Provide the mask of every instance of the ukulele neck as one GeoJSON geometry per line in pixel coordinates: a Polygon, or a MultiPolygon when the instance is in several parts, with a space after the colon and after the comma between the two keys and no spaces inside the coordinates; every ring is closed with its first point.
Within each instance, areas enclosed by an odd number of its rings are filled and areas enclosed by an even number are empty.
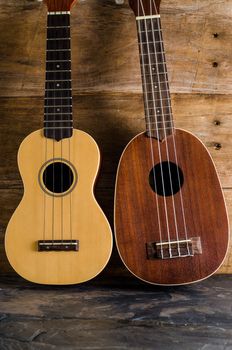
{"type": "Polygon", "coordinates": [[[70,138],[73,133],[72,102],[71,60],[71,48],[70,25],[70,12],[66,11],[64,12],[48,12],[47,29],[47,43],[46,66],[45,100],[44,129],[44,136],[59,141],[65,138],[70,138]]]}
{"type": "Polygon", "coordinates": [[[141,68],[143,88],[144,101],[146,125],[146,129],[148,137],[153,137],[161,141],[174,132],[174,128],[171,103],[167,69],[165,57],[163,38],[162,34],[160,17],[158,14],[153,16],[142,16],[136,17],[139,44],[141,68]]]}

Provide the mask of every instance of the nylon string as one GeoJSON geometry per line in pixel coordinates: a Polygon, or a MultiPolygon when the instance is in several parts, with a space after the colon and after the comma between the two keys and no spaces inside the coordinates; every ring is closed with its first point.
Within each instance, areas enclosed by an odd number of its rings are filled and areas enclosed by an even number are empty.
{"type": "MultiPolygon", "coordinates": [[[[153,138],[149,137],[150,142],[151,156],[152,163],[153,167],[153,176],[154,180],[155,190],[157,193],[157,184],[155,174],[154,165],[155,163],[153,150],[152,143],[152,139],[153,138]]],[[[160,237],[160,241],[162,244],[162,233],[160,217],[160,213],[158,197],[157,195],[156,197],[157,213],[158,219],[159,233],[160,237]]],[[[148,108],[147,95],[146,82],[146,78],[144,66],[144,62],[143,55],[141,55],[142,59],[142,67],[144,79],[145,98],[145,103],[147,110],[148,108]]],[[[140,27],[141,29],[140,23],[138,20],[139,31],[140,41],[141,43],[142,36],[141,38],[141,34],[140,27]]],[[[148,123],[149,132],[151,135],[151,126],[149,122],[148,123]]],[[[162,258],[163,256],[163,247],[161,244],[161,252],[162,258]]],[[[142,48],[141,49],[142,51],[142,48]]]]}
{"type": "MultiPolygon", "coordinates": [[[[164,129],[164,131],[165,141],[167,138],[166,127],[164,113],[164,108],[161,90],[161,83],[159,73],[157,76],[158,79],[159,93],[161,108],[161,112],[164,129]]],[[[179,238],[177,220],[175,202],[175,198],[173,194],[172,197],[172,206],[174,215],[174,219],[176,235],[176,239],[178,248],[178,253],[180,257],[180,249],[179,238]]],[[[173,188],[171,172],[170,165],[170,156],[169,151],[168,144],[169,143],[165,142],[166,154],[167,154],[168,166],[169,179],[171,190],[172,195],[173,193],[173,188]]],[[[154,32],[153,20],[151,18],[151,24],[152,34],[154,46],[155,57],[157,69],[158,72],[158,58],[156,46],[156,41],[155,37],[154,32]]],[[[152,9],[152,4],[151,0],[150,1],[151,7],[151,11],[152,9]]],[[[160,18],[157,18],[157,24],[160,18]]],[[[163,48],[161,48],[162,53],[163,52],[163,48]]],[[[165,79],[165,83],[167,81],[166,77],[165,79]]],[[[163,68],[165,68],[164,64],[163,63],[163,68]]],[[[172,250],[171,252],[171,257],[172,255],[172,250]]],[[[149,49],[149,45],[148,43],[148,47],[149,49]]],[[[160,36],[159,39],[161,39],[160,36]]],[[[169,238],[170,240],[170,235],[169,238]]]]}
{"type": "MultiPolygon", "coordinates": [[[[180,174],[178,164],[178,160],[176,144],[175,136],[175,132],[173,132],[172,137],[173,142],[175,159],[177,167],[177,171],[178,183],[180,190],[181,208],[184,226],[185,236],[187,243],[188,254],[190,255],[189,245],[188,240],[188,236],[187,229],[185,212],[184,208],[183,197],[182,188],[180,178],[180,174]]],[[[158,23],[158,27],[159,39],[160,42],[162,47],[161,49],[163,62],[165,62],[164,49],[163,41],[159,19],[157,19],[158,23]]],[[[172,111],[171,104],[168,103],[168,107],[170,115],[172,115],[172,111]]],[[[165,83],[166,89],[168,92],[169,86],[168,82],[165,78],[165,83]]],[[[180,252],[179,242],[178,244],[179,254],[180,252]]],[[[179,236],[178,234],[178,238],[179,240],[179,236]]],[[[165,73],[166,75],[168,74],[166,73],[165,73]]]]}
{"type": "MultiPolygon", "coordinates": [[[[149,134],[151,149],[152,163],[155,188],[157,191],[157,186],[154,168],[155,164],[153,146],[151,134],[151,130],[150,117],[148,117],[148,123],[150,135],[149,134]]],[[[163,198],[165,211],[166,225],[168,234],[169,250],[171,254],[170,235],[168,218],[167,209],[167,205],[165,196],[163,198]]],[[[155,112],[155,120],[158,131],[158,123],[157,125],[158,119],[156,113],[156,106],[154,93],[153,84],[152,85],[152,90],[153,100],[152,100],[154,112],[155,112]]],[[[145,19],[144,24],[145,24],[146,42],[148,48],[148,52],[149,52],[148,35],[146,21],[145,19]]],[[[164,180],[162,166],[161,168],[161,176],[163,192],[165,194],[164,180]]],[[[158,141],[158,150],[160,164],[162,162],[162,158],[159,140],[158,141]]],[[[149,59],[149,63],[150,77],[152,83],[152,70],[151,66],[150,55],[148,57],[149,59]]],[[[145,93],[146,102],[147,100],[148,102],[148,98],[146,86],[146,74],[144,74],[145,85],[146,95],[145,93]]],[[[145,12],[144,10],[143,3],[140,1],[141,6],[143,14],[141,15],[145,16],[145,12]]],[[[142,54],[143,71],[146,72],[145,70],[144,59],[142,54]]],[[[143,52],[143,42],[144,41],[140,40],[141,44],[141,52],[143,52]]],[[[161,244],[161,254],[163,258],[163,247],[161,244]]],[[[160,229],[160,238],[162,244],[162,233],[160,229]]],[[[156,198],[158,202],[158,197],[156,194],[156,198]]],[[[138,21],[140,29],[140,21],[138,21]]],[[[149,107],[149,103],[147,102],[147,106],[149,107]]],[[[161,228],[161,224],[159,221],[159,225],[161,228]]],[[[159,134],[159,131],[156,132],[159,134]]]]}

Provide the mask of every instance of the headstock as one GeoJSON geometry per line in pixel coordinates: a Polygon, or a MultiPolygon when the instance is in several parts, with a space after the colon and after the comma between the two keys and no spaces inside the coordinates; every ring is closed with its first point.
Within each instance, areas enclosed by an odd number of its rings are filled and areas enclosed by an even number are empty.
{"type": "Polygon", "coordinates": [[[161,0],[129,0],[129,4],[132,9],[134,12],[136,17],[141,16],[147,16],[154,15],[158,15],[160,10],[160,6],[161,0]]]}
{"type": "Polygon", "coordinates": [[[49,12],[70,11],[70,10],[72,6],[75,2],[77,0],[45,0],[43,1],[47,4],[48,10],[49,12]]]}

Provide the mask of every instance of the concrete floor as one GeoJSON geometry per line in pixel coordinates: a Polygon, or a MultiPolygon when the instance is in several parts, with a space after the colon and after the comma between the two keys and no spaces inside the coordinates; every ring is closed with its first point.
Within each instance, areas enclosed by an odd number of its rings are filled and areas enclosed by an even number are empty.
{"type": "Polygon", "coordinates": [[[0,286],[0,350],[21,349],[25,350],[30,349],[122,349],[196,350],[232,350],[232,276],[215,276],[201,283],[188,286],[165,288],[146,285],[132,278],[117,278],[109,282],[102,276],[87,284],[69,287],[51,287],[34,285],[15,277],[1,277],[0,286]]]}

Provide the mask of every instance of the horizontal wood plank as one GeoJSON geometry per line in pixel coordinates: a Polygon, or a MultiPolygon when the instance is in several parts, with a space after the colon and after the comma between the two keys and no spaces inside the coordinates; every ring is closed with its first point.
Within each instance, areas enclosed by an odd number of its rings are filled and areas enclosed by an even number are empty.
{"type": "Polygon", "coordinates": [[[206,349],[215,350],[230,350],[232,346],[231,311],[231,288],[232,276],[215,276],[201,283],[189,286],[163,288],[146,285],[133,278],[110,278],[106,280],[103,276],[83,285],[56,288],[47,286],[34,285],[19,278],[1,276],[0,287],[1,292],[0,327],[0,349],[35,350],[61,350],[65,349],[88,350],[92,349],[97,350],[121,349],[126,350],[186,350],[206,349]]]}
{"type": "MultiPolygon", "coordinates": [[[[145,124],[142,98],[141,94],[120,94],[87,94],[74,96],[74,115],[75,127],[90,133],[95,138],[103,152],[104,161],[103,166],[105,172],[110,175],[115,174],[118,161],[123,149],[133,136],[145,130],[145,124]]],[[[232,126],[231,113],[231,96],[215,95],[173,94],[173,103],[174,117],[177,127],[183,128],[197,135],[208,148],[215,162],[224,188],[232,188],[232,164],[231,160],[232,146],[231,130],[232,126]]],[[[14,187],[19,179],[16,163],[16,156],[18,148],[21,142],[29,133],[42,127],[43,115],[43,98],[25,98],[0,98],[1,108],[1,125],[0,136],[1,140],[0,151],[5,160],[0,166],[0,187],[9,185],[14,187]]],[[[108,186],[113,186],[114,176],[112,180],[107,181],[108,186]]]]}

